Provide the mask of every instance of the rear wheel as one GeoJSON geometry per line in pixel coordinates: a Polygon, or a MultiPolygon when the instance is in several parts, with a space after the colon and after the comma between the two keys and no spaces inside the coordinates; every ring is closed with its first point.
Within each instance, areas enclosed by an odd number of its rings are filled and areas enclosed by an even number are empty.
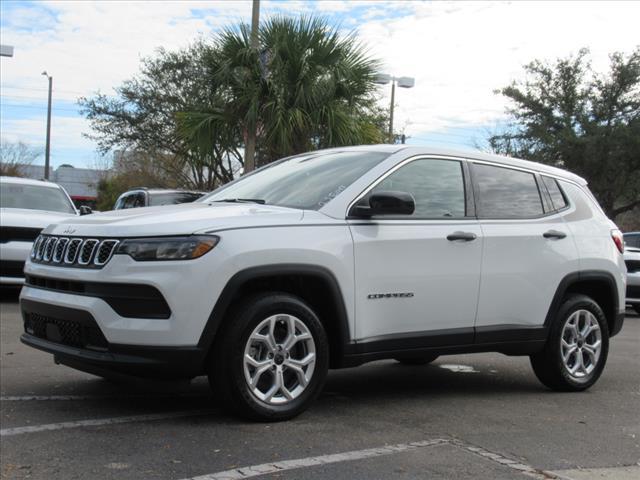
{"type": "Polygon", "coordinates": [[[228,407],[245,418],[264,421],[274,421],[290,419],[306,410],[322,389],[328,369],[328,344],[324,328],[313,310],[299,298],[285,293],[272,293],[254,296],[243,300],[241,309],[236,309],[227,321],[227,327],[216,344],[209,370],[210,383],[215,394],[220,396],[228,407]]]}
{"type": "Polygon", "coordinates": [[[538,379],[549,388],[560,391],[580,391],[591,387],[600,377],[607,360],[609,341],[608,327],[604,313],[598,304],[586,295],[570,295],[565,300],[559,310],[551,329],[547,343],[543,350],[531,356],[531,364],[538,379]]]}
{"type": "Polygon", "coordinates": [[[438,355],[434,354],[429,355],[425,355],[417,357],[399,357],[394,360],[404,365],[414,366],[430,364],[438,358],[438,355]]]}

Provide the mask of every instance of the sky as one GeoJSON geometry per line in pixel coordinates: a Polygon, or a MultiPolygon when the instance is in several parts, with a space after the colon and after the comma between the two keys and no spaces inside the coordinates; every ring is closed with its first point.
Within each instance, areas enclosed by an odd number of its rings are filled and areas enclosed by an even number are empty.
{"type": "MultiPolygon", "coordinates": [[[[522,77],[524,65],[534,59],[551,60],[577,53],[580,48],[590,48],[594,70],[606,71],[610,52],[629,52],[640,43],[640,2],[456,2],[357,0],[291,0],[287,1],[261,0],[261,16],[314,14],[322,15],[346,33],[355,32],[371,54],[383,61],[383,73],[415,77],[415,88],[396,90],[395,126],[408,136],[407,143],[471,149],[505,122],[506,100],[494,91],[522,77]]],[[[94,142],[82,136],[91,129],[78,110],[77,98],[99,92],[112,96],[114,88],[137,73],[142,58],[152,55],[157,48],[179,49],[200,38],[207,39],[224,26],[251,20],[251,0],[202,1],[26,1],[0,0],[0,5],[0,42],[14,46],[14,57],[0,57],[0,136],[3,141],[21,141],[44,151],[46,127],[47,79],[40,73],[45,70],[54,78],[51,159],[53,167],[68,163],[78,167],[105,166],[105,160],[98,155],[94,142]]],[[[390,85],[380,86],[381,102],[389,103],[390,85]]]]}

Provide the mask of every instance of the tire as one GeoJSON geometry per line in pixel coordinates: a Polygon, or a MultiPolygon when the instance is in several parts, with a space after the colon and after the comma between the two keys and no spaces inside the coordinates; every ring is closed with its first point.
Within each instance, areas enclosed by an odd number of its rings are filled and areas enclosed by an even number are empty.
{"type": "Polygon", "coordinates": [[[226,327],[217,338],[208,366],[209,381],[213,391],[229,409],[244,418],[260,421],[279,421],[291,419],[306,410],[319,394],[325,382],[329,363],[329,345],[323,325],[313,310],[302,299],[286,293],[272,292],[243,298],[240,305],[225,318],[226,327]],[[292,330],[302,339],[296,340],[288,350],[285,340],[292,330]],[[256,384],[252,386],[248,383],[253,380],[256,384]],[[248,355],[252,363],[245,361],[248,355]]]}
{"type": "Polygon", "coordinates": [[[400,357],[394,359],[402,365],[412,366],[416,366],[429,364],[436,360],[439,356],[435,354],[427,355],[417,357],[400,357]]]}
{"type": "Polygon", "coordinates": [[[548,339],[544,349],[530,357],[532,367],[537,377],[545,386],[557,391],[582,391],[588,389],[598,380],[605,366],[608,354],[609,340],[609,333],[606,318],[601,308],[593,299],[584,295],[574,294],[566,297],[557,314],[551,326],[548,339]],[[573,331],[572,325],[578,320],[578,330],[583,330],[588,321],[595,328],[583,338],[577,331],[573,331]],[[599,355],[588,354],[595,351],[594,345],[600,340],[599,355]],[[579,364],[580,360],[579,354],[582,356],[582,365],[579,364]]]}

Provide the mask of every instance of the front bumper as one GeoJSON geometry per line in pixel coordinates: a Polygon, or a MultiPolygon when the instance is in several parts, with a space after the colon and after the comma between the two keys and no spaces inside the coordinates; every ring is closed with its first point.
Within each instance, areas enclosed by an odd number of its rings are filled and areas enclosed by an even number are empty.
{"type": "Polygon", "coordinates": [[[25,323],[25,333],[20,337],[23,343],[54,355],[55,361],[79,370],[102,376],[113,374],[151,378],[191,378],[205,373],[205,365],[206,351],[197,347],[153,347],[141,345],[126,345],[110,343],[105,339],[91,314],[85,311],[51,305],[27,300],[23,300],[21,304],[22,315],[25,323]]]}
{"type": "Polygon", "coordinates": [[[22,241],[10,241],[5,243],[0,244],[0,285],[13,285],[18,286],[24,284],[25,281],[23,271],[26,259],[28,258],[32,246],[32,242],[22,241]]]}
{"type": "Polygon", "coordinates": [[[629,305],[640,305],[640,272],[627,273],[627,279],[626,302],[629,305]]]}

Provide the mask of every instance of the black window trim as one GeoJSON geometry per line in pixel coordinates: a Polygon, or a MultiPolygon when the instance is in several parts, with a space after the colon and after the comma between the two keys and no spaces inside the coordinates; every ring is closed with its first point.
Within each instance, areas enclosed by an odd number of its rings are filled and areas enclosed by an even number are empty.
{"type": "Polygon", "coordinates": [[[554,214],[568,210],[570,208],[571,204],[569,196],[564,191],[560,182],[561,179],[549,175],[544,173],[540,173],[540,183],[544,186],[544,190],[548,196],[551,208],[550,214],[554,214]],[[556,182],[556,184],[562,195],[565,201],[565,206],[559,209],[555,209],[550,193],[544,181],[544,176],[556,182]]]}
{"type": "MultiPolygon", "coordinates": [[[[512,218],[514,217],[482,217],[477,214],[477,219],[481,221],[488,221],[495,220],[519,222],[517,221],[536,220],[555,215],[569,208],[570,204],[567,202],[567,206],[560,210],[546,211],[545,199],[549,194],[540,177],[544,175],[550,178],[557,179],[554,176],[541,173],[541,172],[498,163],[489,162],[470,159],[471,166],[470,167],[472,182],[476,204],[478,203],[479,189],[476,177],[474,174],[474,165],[476,164],[492,166],[498,168],[502,168],[531,174],[534,176],[540,197],[543,212],[541,215],[512,218]],[[544,190],[540,185],[544,185],[544,190]]],[[[563,193],[567,201],[567,195],[563,193]]]]}
{"type": "Polygon", "coordinates": [[[476,220],[475,200],[470,169],[468,164],[469,160],[465,158],[439,155],[430,155],[420,154],[406,159],[393,166],[376,179],[359,194],[355,198],[348,206],[346,217],[347,220],[362,220],[368,223],[379,223],[388,220],[400,220],[412,222],[421,221],[437,221],[448,222],[455,221],[476,220]],[[368,219],[351,215],[352,208],[359,202],[374,188],[388,177],[401,168],[411,163],[420,160],[440,160],[455,161],[460,163],[463,177],[463,183],[465,199],[465,215],[454,217],[422,217],[398,215],[393,215],[375,216],[368,219]]]}

